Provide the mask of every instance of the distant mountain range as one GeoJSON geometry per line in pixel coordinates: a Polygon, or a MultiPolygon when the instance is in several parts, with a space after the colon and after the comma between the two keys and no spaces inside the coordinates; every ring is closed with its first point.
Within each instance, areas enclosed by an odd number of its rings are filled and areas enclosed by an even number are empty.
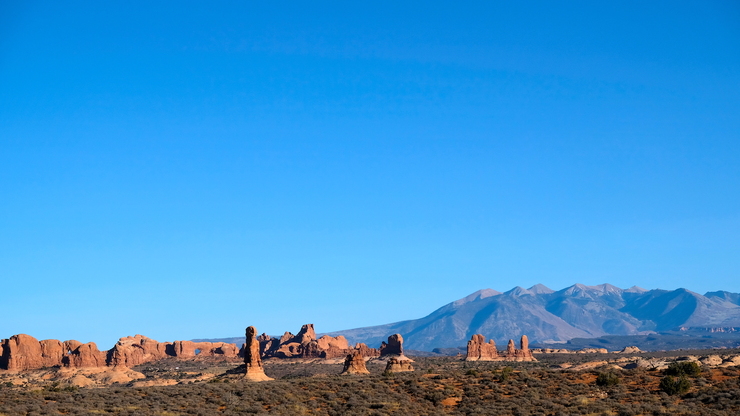
{"type": "Polygon", "coordinates": [[[344,335],[351,343],[362,342],[376,347],[392,333],[403,334],[405,348],[427,351],[437,348],[463,347],[472,335],[480,333],[503,346],[508,339],[516,339],[525,333],[533,342],[561,342],[576,338],[592,338],[608,335],[636,335],[689,328],[740,330],[740,294],[722,291],[699,294],[685,289],[669,290],[647,290],[634,286],[628,289],[621,289],[609,284],[590,286],[578,284],[556,291],[539,284],[527,289],[516,287],[504,293],[489,289],[484,289],[445,305],[423,318],[375,326],[333,332],[328,335],[344,335]]]}

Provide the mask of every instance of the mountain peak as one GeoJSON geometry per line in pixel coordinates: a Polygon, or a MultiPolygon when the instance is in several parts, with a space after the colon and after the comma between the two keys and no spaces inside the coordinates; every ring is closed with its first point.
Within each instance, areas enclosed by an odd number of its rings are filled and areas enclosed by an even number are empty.
{"type": "Polygon", "coordinates": [[[622,293],[623,291],[622,289],[610,284],[606,283],[603,284],[595,286],[591,286],[590,288],[600,291],[604,293],[622,293]]]}
{"type": "Polygon", "coordinates": [[[463,298],[457,300],[453,302],[453,305],[458,306],[474,301],[494,296],[501,294],[502,293],[489,288],[485,289],[479,290],[463,298]]]}
{"type": "Polygon", "coordinates": [[[579,283],[573,285],[560,291],[563,295],[586,297],[607,295],[610,294],[616,294],[618,295],[624,292],[623,290],[610,284],[606,283],[600,285],[590,286],[579,283]]]}
{"type": "Polygon", "coordinates": [[[555,291],[542,284],[537,284],[526,290],[534,294],[547,294],[554,293],[555,291]]]}
{"type": "Polygon", "coordinates": [[[521,287],[521,286],[517,286],[503,294],[517,297],[525,295],[534,295],[533,293],[528,290],[521,287]]]}
{"type": "Polygon", "coordinates": [[[625,290],[624,291],[624,292],[631,293],[643,293],[648,292],[648,290],[635,285],[625,290]]]}

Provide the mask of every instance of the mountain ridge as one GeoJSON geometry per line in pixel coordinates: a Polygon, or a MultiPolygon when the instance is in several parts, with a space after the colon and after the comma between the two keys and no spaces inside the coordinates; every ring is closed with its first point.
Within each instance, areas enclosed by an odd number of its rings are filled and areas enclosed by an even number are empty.
{"type": "MultiPolygon", "coordinates": [[[[625,289],[606,283],[592,286],[578,283],[556,291],[542,284],[537,284],[529,288],[517,286],[505,292],[487,288],[443,305],[424,317],[378,325],[330,332],[325,334],[333,336],[344,335],[351,344],[361,342],[371,346],[379,345],[392,334],[399,333],[403,335],[406,349],[430,351],[436,348],[457,348],[465,345],[472,335],[479,333],[503,346],[510,339],[517,339],[522,335],[527,335],[532,343],[563,343],[573,339],[586,339],[610,336],[648,335],[659,332],[686,329],[707,329],[712,334],[713,329],[740,328],[740,294],[726,291],[708,292],[704,295],[682,288],[673,290],[655,289],[650,290],[635,286],[625,289]]],[[[238,337],[215,340],[234,342],[238,337]]]]}
{"type": "Polygon", "coordinates": [[[607,335],[641,335],[684,327],[740,327],[740,294],[723,291],[712,292],[702,295],[683,288],[672,290],[655,289],[649,290],[634,286],[624,290],[608,283],[592,286],[577,283],[556,292],[540,283],[527,289],[517,286],[503,293],[492,289],[483,289],[442,306],[428,315],[421,318],[374,326],[332,332],[328,335],[343,335],[351,342],[363,342],[369,345],[378,344],[389,335],[396,332],[403,334],[408,348],[428,351],[434,348],[452,348],[464,345],[473,334],[480,333],[501,343],[525,334],[534,342],[564,342],[574,338],[592,338],[607,335]]]}

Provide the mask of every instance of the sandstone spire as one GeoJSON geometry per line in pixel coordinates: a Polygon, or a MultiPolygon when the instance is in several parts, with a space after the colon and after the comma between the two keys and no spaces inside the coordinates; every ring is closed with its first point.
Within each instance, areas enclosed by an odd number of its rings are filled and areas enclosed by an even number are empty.
{"type": "Polygon", "coordinates": [[[403,337],[399,334],[394,334],[388,337],[388,342],[382,342],[380,349],[380,353],[381,357],[388,355],[398,355],[403,356],[403,337]]]}
{"type": "Polygon", "coordinates": [[[511,339],[510,339],[507,346],[507,354],[512,357],[516,355],[516,349],[514,341],[511,339]]]}
{"type": "Polygon", "coordinates": [[[359,350],[354,350],[352,353],[348,354],[344,362],[344,366],[343,370],[341,374],[370,374],[366,367],[365,361],[362,352],[359,350]]]}
{"type": "Polygon", "coordinates": [[[516,349],[514,345],[514,341],[510,339],[506,354],[507,358],[505,359],[512,361],[537,361],[534,357],[531,351],[528,346],[528,339],[526,335],[522,335],[520,342],[521,349],[516,349]]]}
{"type": "Polygon", "coordinates": [[[256,339],[257,331],[254,326],[249,326],[246,330],[246,341],[244,355],[245,359],[246,379],[250,381],[263,381],[272,380],[272,378],[267,377],[265,374],[260,355],[260,348],[259,341],[256,339]]]}

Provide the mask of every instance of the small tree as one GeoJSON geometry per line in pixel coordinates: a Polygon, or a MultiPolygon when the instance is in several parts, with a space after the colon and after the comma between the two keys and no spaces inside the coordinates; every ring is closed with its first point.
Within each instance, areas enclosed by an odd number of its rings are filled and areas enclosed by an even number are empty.
{"type": "Polygon", "coordinates": [[[596,383],[598,386],[607,387],[614,386],[620,383],[620,378],[615,373],[611,372],[603,372],[599,373],[596,379],[596,383]]]}
{"type": "Polygon", "coordinates": [[[659,385],[660,390],[661,390],[669,395],[681,395],[686,393],[691,387],[691,382],[684,376],[682,376],[677,379],[670,375],[669,375],[662,378],[659,385]]]}
{"type": "Polygon", "coordinates": [[[507,366],[507,367],[502,368],[499,375],[499,381],[503,382],[508,380],[513,371],[513,369],[512,368],[507,366]]]}
{"type": "Polygon", "coordinates": [[[701,368],[696,362],[689,361],[685,362],[672,362],[664,372],[664,374],[672,376],[686,376],[695,377],[701,375],[701,368]]]}

